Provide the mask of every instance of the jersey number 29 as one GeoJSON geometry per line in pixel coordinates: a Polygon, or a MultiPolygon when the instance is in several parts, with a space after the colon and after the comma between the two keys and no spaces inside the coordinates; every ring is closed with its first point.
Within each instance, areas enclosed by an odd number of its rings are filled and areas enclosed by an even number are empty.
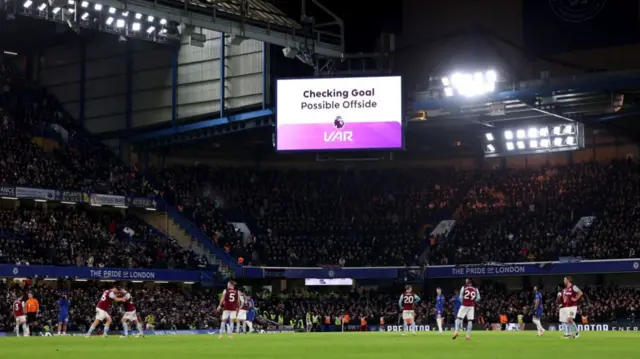
{"type": "Polygon", "coordinates": [[[469,300],[469,299],[474,300],[475,300],[476,296],[477,295],[475,290],[472,290],[466,289],[464,292],[463,298],[469,300]]]}

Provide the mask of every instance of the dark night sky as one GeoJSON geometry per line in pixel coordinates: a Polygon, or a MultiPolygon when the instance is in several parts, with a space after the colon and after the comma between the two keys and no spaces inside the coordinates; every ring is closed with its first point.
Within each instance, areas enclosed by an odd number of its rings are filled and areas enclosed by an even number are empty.
{"type": "MultiPolygon", "coordinates": [[[[346,49],[347,53],[362,52],[375,52],[375,42],[381,32],[401,33],[401,1],[379,2],[368,2],[352,0],[320,0],[320,2],[344,20],[345,24],[346,49]]],[[[284,11],[295,20],[299,20],[300,0],[274,0],[275,5],[284,11]]],[[[307,13],[316,17],[318,23],[331,20],[309,0],[307,0],[307,13]]]]}

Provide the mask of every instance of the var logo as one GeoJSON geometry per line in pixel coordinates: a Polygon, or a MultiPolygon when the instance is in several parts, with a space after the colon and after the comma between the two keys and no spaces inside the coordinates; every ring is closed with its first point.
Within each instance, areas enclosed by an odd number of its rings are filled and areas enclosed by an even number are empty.
{"type": "Polygon", "coordinates": [[[329,132],[324,132],[324,142],[353,142],[353,132],[351,131],[333,131],[329,132]]]}

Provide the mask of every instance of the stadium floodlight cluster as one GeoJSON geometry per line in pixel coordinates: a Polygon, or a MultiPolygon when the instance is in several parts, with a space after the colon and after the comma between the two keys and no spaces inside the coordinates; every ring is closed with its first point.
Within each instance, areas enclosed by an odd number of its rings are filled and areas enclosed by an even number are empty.
{"type": "Polygon", "coordinates": [[[129,37],[161,42],[166,42],[170,40],[179,40],[178,23],[172,22],[162,18],[158,19],[153,16],[123,10],[105,6],[97,2],[91,2],[83,0],[24,0],[18,13],[24,15],[65,23],[73,28],[73,24],[83,27],[117,34],[129,37]]]}
{"type": "Polygon", "coordinates": [[[533,125],[514,128],[505,128],[495,132],[489,132],[485,133],[484,144],[485,157],[494,157],[525,154],[531,154],[564,151],[569,151],[579,149],[584,147],[584,134],[583,125],[578,123],[566,123],[564,124],[542,125],[533,125]]]}
{"type": "Polygon", "coordinates": [[[466,97],[473,97],[487,94],[495,91],[497,79],[497,71],[489,70],[484,72],[466,73],[454,73],[450,76],[441,78],[442,84],[444,87],[444,93],[446,97],[450,97],[458,95],[466,97]]]}

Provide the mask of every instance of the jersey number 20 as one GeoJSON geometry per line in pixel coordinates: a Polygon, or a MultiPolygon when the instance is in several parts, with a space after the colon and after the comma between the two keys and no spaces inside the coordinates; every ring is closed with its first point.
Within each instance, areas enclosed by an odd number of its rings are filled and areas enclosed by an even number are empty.
{"type": "Polygon", "coordinates": [[[406,296],[405,295],[403,303],[404,302],[406,304],[413,304],[414,302],[414,297],[412,296],[406,296]]]}

